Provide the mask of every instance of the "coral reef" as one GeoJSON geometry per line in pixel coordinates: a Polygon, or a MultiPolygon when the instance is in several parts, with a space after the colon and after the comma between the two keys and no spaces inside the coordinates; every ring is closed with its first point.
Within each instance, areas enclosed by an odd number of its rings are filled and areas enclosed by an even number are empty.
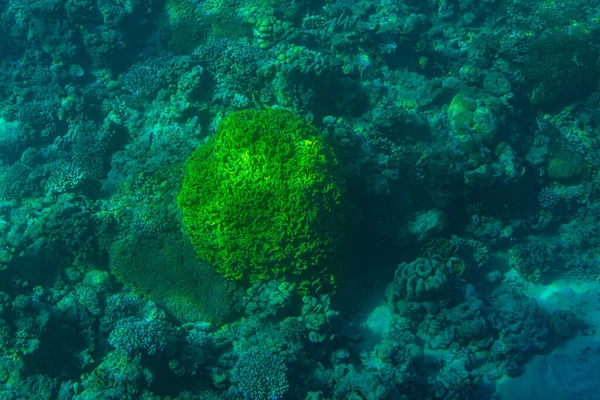
{"type": "Polygon", "coordinates": [[[600,261],[600,18],[598,1],[438,0],[281,0],[24,0],[2,2],[0,17],[0,399],[71,400],[106,399],[199,400],[263,399],[492,400],[527,398],[597,398],[600,357],[597,344],[600,261]]]}

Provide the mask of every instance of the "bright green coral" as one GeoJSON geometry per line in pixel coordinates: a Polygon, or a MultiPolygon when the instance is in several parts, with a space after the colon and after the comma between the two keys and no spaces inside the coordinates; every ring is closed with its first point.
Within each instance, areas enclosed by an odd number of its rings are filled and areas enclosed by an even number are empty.
{"type": "Polygon", "coordinates": [[[186,229],[199,257],[214,265],[227,279],[237,280],[247,278],[252,282],[289,273],[298,275],[306,271],[309,277],[319,276],[326,270],[338,251],[343,230],[344,208],[341,200],[344,192],[344,181],[342,169],[333,152],[312,125],[283,110],[244,110],[232,114],[221,122],[215,135],[193,153],[187,162],[184,180],[178,199],[186,229]]]}

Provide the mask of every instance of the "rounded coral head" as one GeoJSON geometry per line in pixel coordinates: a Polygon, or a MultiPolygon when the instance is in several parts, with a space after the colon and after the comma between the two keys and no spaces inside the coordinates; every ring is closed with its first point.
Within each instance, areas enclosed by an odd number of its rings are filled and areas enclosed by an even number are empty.
{"type": "Polygon", "coordinates": [[[286,275],[303,275],[309,280],[322,278],[335,262],[344,231],[345,208],[342,201],[345,189],[343,171],[331,147],[327,145],[315,127],[285,110],[245,110],[232,113],[220,123],[215,135],[193,153],[187,161],[184,179],[178,200],[186,230],[200,258],[214,265],[226,278],[234,280],[247,279],[251,282],[286,275]]]}

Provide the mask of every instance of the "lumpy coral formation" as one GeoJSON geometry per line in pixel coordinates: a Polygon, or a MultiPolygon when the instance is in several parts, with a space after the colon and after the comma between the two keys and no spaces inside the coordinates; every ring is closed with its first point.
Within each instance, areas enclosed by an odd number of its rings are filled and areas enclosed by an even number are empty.
{"type": "Polygon", "coordinates": [[[310,268],[312,278],[325,271],[335,255],[341,240],[344,210],[342,199],[344,191],[344,178],[337,158],[312,125],[283,110],[256,111],[244,110],[232,114],[222,121],[215,135],[193,153],[187,162],[184,180],[178,199],[187,232],[200,258],[212,264],[228,279],[237,280],[247,277],[251,282],[278,276],[287,272],[297,275],[310,268]]]}
{"type": "Polygon", "coordinates": [[[455,137],[475,165],[479,166],[486,161],[485,154],[495,147],[499,141],[500,129],[504,123],[505,115],[504,107],[499,99],[493,96],[473,90],[464,90],[453,97],[448,109],[448,118],[455,137]]]}

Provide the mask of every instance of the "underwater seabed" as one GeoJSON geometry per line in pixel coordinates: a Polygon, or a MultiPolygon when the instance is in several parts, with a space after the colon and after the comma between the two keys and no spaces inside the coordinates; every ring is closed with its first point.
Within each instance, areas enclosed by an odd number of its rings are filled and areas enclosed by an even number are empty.
{"type": "MultiPolygon", "coordinates": [[[[580,334],[556,348],[549,354],[534,356],[524,367],[524,373],[516,378],[503,378],[497,382],[497,395],[499,400],[568,399],[596,400],[600,399],[600,340],[597,334],[585,336],[580,334]]],[[[576,282],[563,279],[548,285],[526,284],[525,293],[528,297],[536,299],[540,305],[550,313],[557,310],[570,310],[592,324],[596,333],[600,325],[600,282],[576,282]]]]}
{"type": "MultiPolygon", "coordinates": [[[[472,394],[476,400],[600,400],[600,338],[597,334],[600,329],[600,280],[592,281],[584,281],[573,278],[561,278],[547,284],[527,282],[513,269],[508,267],[508,258],[506,253],[496,251],[487,269],[503,271],[504,279],[500,285],[514,286],[527,297],[536,301],[541,309],[548,315],[556,311],[570,310],[587,324],[586,332],[579,331],[575,336],[554,347],[545,354],[535,355],[522,366],[522,374],[516,377],[503,376],[495,381],[481,382],[476,393],[472,394]]],[[[398,316],[385,299],[385,278],[378,282],[367,279],[359,279],[337,295],[346,298],[344,292],[353,292],[353,314],[360,316],[340,330],[347,335],[361,338],[360,349],[370,350],[393,329],[393,325],[397,323],[398,316]]],[[[428,364],[437,365],[441,362],[448,365],[458,360],[457,355],[448,349],[432,349],[425,346],[423,356],[428,364]]],[[[384,268],[378,274],[385,275],[384,268]]],[[[419,336],[426,333],[420,332],[419,336]]]]}

